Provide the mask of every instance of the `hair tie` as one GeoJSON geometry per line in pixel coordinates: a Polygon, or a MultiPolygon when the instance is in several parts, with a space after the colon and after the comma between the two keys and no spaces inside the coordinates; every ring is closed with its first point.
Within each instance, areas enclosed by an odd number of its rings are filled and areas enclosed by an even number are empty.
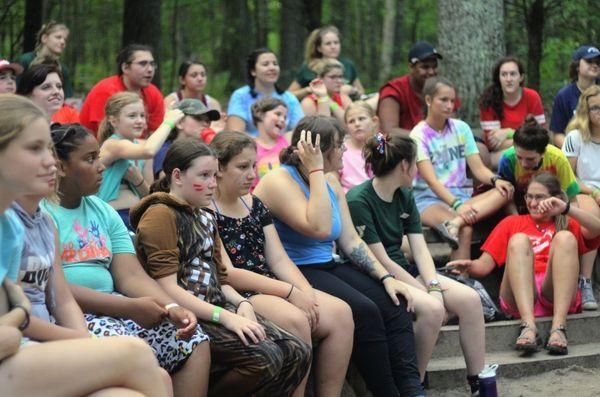
{"type": "Polygon", "coordinates": [[[377,148],[380,154],[384,154],[385,148],[386,139],[384,135],[380,132],[379,131],[376,135],[376,139],[378,143],[377,148]]]}

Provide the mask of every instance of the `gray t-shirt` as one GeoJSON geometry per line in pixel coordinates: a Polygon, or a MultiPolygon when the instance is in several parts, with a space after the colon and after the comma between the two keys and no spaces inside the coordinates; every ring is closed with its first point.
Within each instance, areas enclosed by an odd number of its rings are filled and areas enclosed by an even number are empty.
{"type": "Polygon", "coordinates": [[[48,215],[38,208],[35,214],[31,216],[16,202],[11,206],[23,224],[25,232],[24,239],[24,246],[21,258],[19,277],[22,287],[32,306],[32,315],[47,321],[53,321],[50,311],[54,303],[54,295],[52,286],[53,272],[52,266],[55,258],[55,252],[54,227],[52,221],[48,215]]]}

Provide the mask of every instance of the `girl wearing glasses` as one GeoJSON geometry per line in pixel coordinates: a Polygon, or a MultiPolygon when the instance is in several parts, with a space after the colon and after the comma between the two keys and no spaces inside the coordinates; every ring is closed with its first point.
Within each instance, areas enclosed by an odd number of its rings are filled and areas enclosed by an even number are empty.
{"type": "Polygon", "coordinates": [[[515,342],[516,350],[531,353],[537,351],[541,343],[535,321],[535,317],[552,316],[552,325],[545,348],[552,354],[567,355],[566,317],[568,313],[578,313],[581,309],[581,295],[578,289],[579,256],[593,248],[598,248],[598,239],[591,241],[584,238],[582,231],[583,226],[588,229],[592,238],[600,235],[600,219],[569,203],[568,198],[561,188],[559,180],[552,174],[544,172],[533,177],[528,185],[525,197],[528,214],[508,216],[496,226],[482,247],[483,254],[477,260],[459,260],[448,263],[458,271],[466,271],[470,276],[484,277],[496,267],[506,267],[500,287],[500,306],[505,313],[522,320],[520,333],[515,342]]]}
{"type": "Polygon", "coordinates": [[[342,63],[334,59],[322,59],[314,67],[317,72],[317,78],[311,81],[309,85],[313,92],[303,99],[301,103],[305,115],[314,115],[316,114],[335,117],[343,124],[345,110],[352,102],[349,96],[340,92],[344,83],[344,67],[342,63]]]}
{"type": "MultiPolygon", "coordinates": [[[[597,160],[600,156],[600,97],[600,86],[593,85],[582,93],[579,99],[574,118],[570,122],[567,127],[568,134],[565,139],[562,149],[577,177],[582,194],[577,196],[577,203],[583,210],[600,217],[600,170],[597,165],[597,160]]],[[[582,306],[584,310],[596,310],[598,306],[593,293],[591,279],[592,271],[596,256],[595,250],[582,258],[581,268],[580,287],[582,291],[582,306]]]]}
{"type": "Polygon", "coordinates": [[[537,92],[524,86],[525,75],[523,66],[517,58],[507,57],[499,60],[493,68],[492,77],[492,82],[484,91],[480,100],[480,121],[484,136],[484,145],[478,145],[482,159],[487,166],[496,169],[502,152],[511,146],[514,133],[523,123],[528,114],[532,114],[540,125],[545,125],[546,122],[541,98],[537,92]]]}

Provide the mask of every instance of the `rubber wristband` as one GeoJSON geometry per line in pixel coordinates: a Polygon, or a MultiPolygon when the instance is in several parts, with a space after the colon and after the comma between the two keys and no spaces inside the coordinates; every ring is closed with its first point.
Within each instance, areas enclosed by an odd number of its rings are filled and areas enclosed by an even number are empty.
{"type": "Polygon", "coordinates": [[[287,300],[289,299],[294,289],[294,285],[292,283],[291,288],[289,292],[285,298],[283,299],[287,300]]]}
{"type": "Polygon", "coordinates": [[[442,293],[442,289],[438,287],[432,287],[428,289],[428,293],[433,292],[437,292],[442,293]]]}
{"type": "Polygon", "coordinates": [[[219,323],[220,321],[220,312],[223,310],[222,307],[216,306],[215,307],[213,311],[211,320],[215,323],[219,323]]]}
{"type": "Polygon", "coordinates": [[[317,169],[316,169],[309,171],[309,175],[316,172],[323,171],[325,170],[323,168],[319,168],[317,169]]]}
{"type": "Polygon", "coordinates": [[[509,127],[507,134],[507,139],[512,139],[514,137],[515,131],[514,129],[510,128],[509,127]]]}
{"type": "Polygon", "coordinates": [[[568,202],[567,201],[566,206],[565,210],[560,214],[564,215],[567,215],[570,210],[570,206],[571,206],[570,202],[568,202]]]}
{"type": "Polygon", "coordinates": [[[334,111],[338,109],[340,107],[338,103],[334,102],[333,101],[330,105],[330,110],[334,111]]]}
{"type": "Polygon", "coordinates": [[[380,278],[380,282],[383,283],[386,279],[391,278],[395,278],[395,276],[393,274],[389,273],[380,278]]]}
{"type": "Polygon", "coordinates": [[[14,309],[20,309],[24,312],[25,316],[25,318],[21,324],[19,324],[18,328],[20,331],[24,331],[29,325],[30,321],[30,314],[29,312],[24,306],[20,305],[15,305],[11,308],[14,309]]]}
{"type": "Polygon", "coordinates": [[[175,123],[173,121],[169,120],[163,120],[163,122],[162,123],[170,127],[170,129],[174,129],[175,127],[175,123]]]}
{"type": "Polygon", "coordinates": [[[166,306],[164,307],[166,311],[167,309],[167,311],[171,309],[176,307],[180,307],[180,305],[176,303],[172,303],[165,305],[166,306]]]}
{"type": "Polygon", "coordinates": [[[251,302],[247,299],[243,299],[245,300],[242,300],[238,303],[237,308],[240,309],[238,308],[242,305],[241,304],[246,302],[247,303],[251,305],[252,306],[253,306],[251,302]]]}
{"type": "Polygon", "coordinates": [[[598,188],[594,189],[593,190],[591,194],[591,197],[595,199],[597,199],[598,194],[600,194],[600,189],[596,189],[598,188]]]}
{"type": "Polygon", "coordinates": [[[325,97],[321,97],[317,98],[317,103],[322,103],[326,102],[330,100],[330,97],[328,96],[323,96],[325,97]]]}
{"type": "Polygon", "coordinates": [[[456,210],[463,204],[462,200],[458,199],[454,199],[456,200],[452,203],[452,207],[455,211],[456,210]]]}
{"type": "Polygon", "coordinates": [[[145,182],[144,178],[142,178],[141,182],[138,184],[134,185],[134,187],[138,188],[139,187],[145,182]]]}

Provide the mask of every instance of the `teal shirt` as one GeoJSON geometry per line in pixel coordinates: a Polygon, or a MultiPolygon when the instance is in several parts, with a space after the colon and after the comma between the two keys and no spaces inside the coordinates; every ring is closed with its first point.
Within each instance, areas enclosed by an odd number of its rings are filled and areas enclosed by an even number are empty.
{"type": "MultiPolygon", "coordinates": [[[[63,62],[59,61],[59,63],[63,80],[63,89],[65,98],[69,98],[73,97],[73,89],[69,71],[66,66],[63,62]]],[[[29,52],[22,55],[16,62],[22,65],[24,70],[28,70],[29,66],[36,56],[36,52],[29,52]]],[[[17,78],[17,85],[20,80],[20,75],[17,78]]]]}
{"type": "MultiPolygon", "coordinates": [[[[97,194],[98,197],[107,202],[115,200],[119,197],[120,186],[123,181],[123,177],[129,166],[133,165],[138,167],[141,171],[143,167],[144,161],[142,160],[119,159],[104,170],[102,183],[97,194]]],[[[117,134],[113,134],[107,139],[123,139],[117,134]]],[[[131,190],[139,196],[138,192],[133,185],[129,184],[131,190]]]]}
{"type": "Polygon", "coordinates": [[[62,266],[68,283],[80,285],[100,292],[111,293],[115,290],[110,268],[114,254],[127,253],[135,255],[135,250],[127,229],[115,209],[96,196],[87,196],[82,198],[80,206],[74,209],[68,209],[44,200],[40,206],[50,214],[58,230],[62,266]]]}
{"type": "Polygon", "coordinates": [[[346,196],[353,223],[360,237],[368,244],[382,243],[390,259],[402,266],[406,267],[408,263],[401,248],[403,236],[410,234],[422,234],[422,229],[420,217],[412,192],[408,189],[400,188],[395,191],[391,202],[386,202],[379,197],[373,187],[371,179],[349,190],[346,196]]]}
{"type": "Polygon", "coordinates": [[[24,227],[12,209],[7,209],[4,213],[0,214],[0,283],[3,283],[5,277],[9,277],[13,282],[17,281],[24,241],[24,227]]]}

